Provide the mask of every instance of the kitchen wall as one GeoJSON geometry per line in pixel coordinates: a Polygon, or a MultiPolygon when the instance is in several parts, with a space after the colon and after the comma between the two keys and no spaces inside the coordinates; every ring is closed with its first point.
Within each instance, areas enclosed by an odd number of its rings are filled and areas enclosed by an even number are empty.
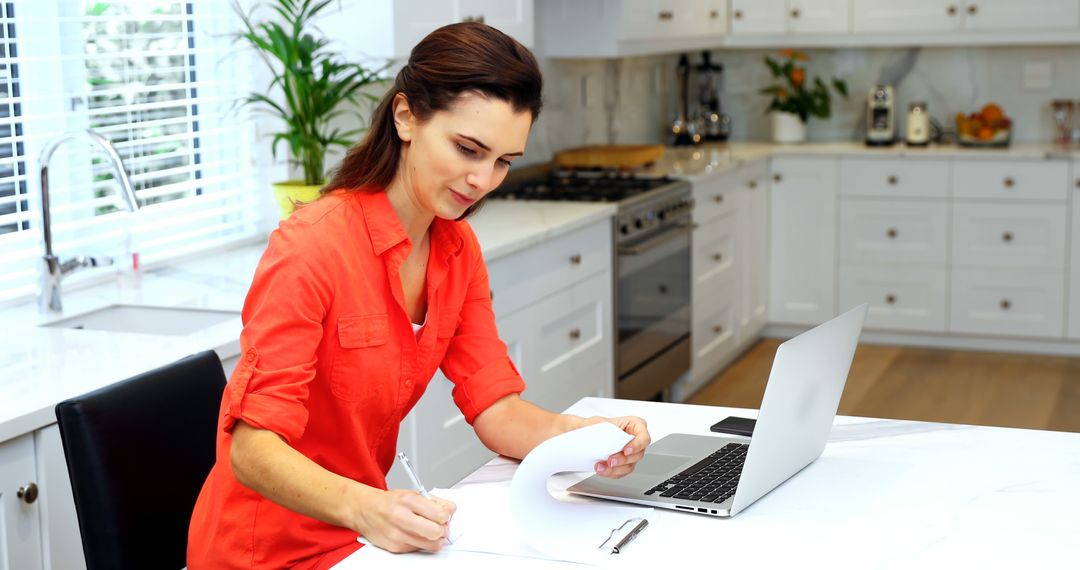
{"type": "MultiPolygon", "coordinates": [[[[1080,46],[1046,47],[970,47],[810,50],[809,75],[845,77],[851,91],[850,99],[835,101],[833,118],[826,121],[812,119],[809,124],[810,141],[862,140],[866,90],[878,81],[896,85],[901,129],[909,102],[927,101],[932,116],[950,129],[955,113],[975,111],[988,101],[998,102],[1014,120],[1013,142],[1030,143],[1049,141],[1054,133],[1049,101],[1055,98],[1080,98],[1080,46]]],[[[675,55],[613,60],[541,60],[546,82],[545,110],[530,139],[526,163],[547,161],[554,150],[585,144],[606,143],[663,142],[665,125],[675,116],[675,55]]],[[[768,140],[770,124],[764,114],[768,99],[756,92],[772,80],[761,59],[775,50],[726,50],[714,52],[712,58],[725,66],[722,100],[725,111],[734,117],[733,140],[768,140]]],[[[700,61],[700,54],[692,54],[692,65],[700,61]]]]}

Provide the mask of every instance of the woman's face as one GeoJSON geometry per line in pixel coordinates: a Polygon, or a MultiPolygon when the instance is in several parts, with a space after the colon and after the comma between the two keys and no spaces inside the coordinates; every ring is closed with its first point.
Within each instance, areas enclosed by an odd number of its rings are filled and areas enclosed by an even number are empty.
{"type": "Polygon", "coordinates": [[[400,137],[405,143],[398,177],[413,204],[423,211],[443,219],[458,219],[467,208],[496,188],[504,179],[513,160],[523,154],[532,121],[529,111],[516,112],[508,102],[467,91],[448,110],[436,112],[426,121],[421,122],[409,111],[407,100],[400,94],[395,102],[395,123],[400,137]]]}

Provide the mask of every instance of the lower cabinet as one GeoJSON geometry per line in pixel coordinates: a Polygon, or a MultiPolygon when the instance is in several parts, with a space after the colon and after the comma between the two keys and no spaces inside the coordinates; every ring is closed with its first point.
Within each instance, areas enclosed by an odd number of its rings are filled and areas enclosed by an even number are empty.
{"type": "Polygon", "coordinates": [[[1070,194],[1071,211],[1070,248],[1071,255],[1069,263],[1070,271],[1067,290],[1069,294],[1068,302],[1069,306],[1069,318],[1067,332],[1068,337],[1075,340],[1080,340],[1080,163],[1072,163],[1072,190],[1070,194]]]}
{"type": "MultiPolygon", "coordinates": [[[[611,220],[607,219],[488,264],[498,328],[511,358],[527,383],[523,398],[544,408],[558,412],[585,396],[611,397],[614,391],[613,346],[611,220]],[[536,288],[537,282],[549,285],[546,289],[536,288]]],[[[449,487],[495,456],[480,441],[452,400],[452,383],[440,373],[433,378],[425,394],[402,423],[397,447],[409,455],[423,482],[432,487],[449,487]]],[[[408,488],[410,482],[396,464],[387,478],[390,488],[408,488]]]]}

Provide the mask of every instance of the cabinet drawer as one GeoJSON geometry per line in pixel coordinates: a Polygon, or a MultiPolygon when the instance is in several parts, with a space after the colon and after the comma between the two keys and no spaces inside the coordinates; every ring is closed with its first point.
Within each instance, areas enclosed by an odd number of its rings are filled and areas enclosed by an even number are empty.
{"type": "Polygon", "coordinates": [[[1068,164],[1063,161],[1020,161],[956,160],[953,166],[953,195],[958,198],[984,198],[1018,200],[1052,200],[1063,201],[1067,199],[1069,183],[1068,164]]]}
{"type": "Polygon", "coordinates": [[[735,210],[731,210],[719,218],[701,225],[692,235],[692,277],[695,288],[699,283],[721,274],[734,273],[738,254],[738,221],[735,210]]]}
{"type": "Polygon", "coordinates": [[[692,319],[691,339],[692,357],[692,376],[695,384],[687,391],[693,391],[703,383],[708,381],[716,373],[723,360],[736,348],[738,338],[737,324],[739,316],[736,281],[732,279],[718,279],[711,282],[709,294],[711,303],[710,311],[699,310],[696,304],[692,319]]]}
{"type": "Polygon", "coordinates": [[[489,265],[489,276],[495,314],[500,317],[592,275],[610,270],[612,263],[612,238],[610,221],[590,225],[508,256],[494,260],[489,265]]]}
{"type": "Polygon", "coordinates": [[[703,224],[711,220],[734,212],[738,207],[739,192],[742,182],[741,172],[731,171],[694,184],[693,189],[693,195],[695,202],[693,213],[693,221],[699,224],[703,224]]]}
{"type": "Polygon", "coordinates": [[[1063,268],[1065,264],[1066,221],[1067,211],[1060,205],[955,203],[953,207],[953,264],[966,266],[1032,268],[1063,268]]]}
{"type": "Polygon", "coordinates": [[[930,160],[874,159],[849,158],[841,160],[840,171],[840,192],[842,196],[903,197],[944,198],[948,197],[949,173],[949,163],[945,161],[930,160]]]}
{"type": "Polygon", "coordinates": [[[936,201],[888,201],[868,199],[846,198],[841,200],[840,251],[841,260],[855,262],[884,262],[942,264],[947,263],[948,225],[948,203],[936,201]]]}
{"type": "Polygon", "coordinates": [[[841,264],[839,272],[839,307],[851,307],[865,302],[870,304],[866,322],[867,328],[943,333],[946,328],[947,271],[944,267],[933,267],[906,265],[841,264]]]}
{"type": "Polygon", "coordinates": [[[1035,336],[1059,338],[1063,336],[1064,290],[1064,272],[1052,270],[1025,271],[958,269],[952,271],[950,332],[1020,336],[1035,336]]]}

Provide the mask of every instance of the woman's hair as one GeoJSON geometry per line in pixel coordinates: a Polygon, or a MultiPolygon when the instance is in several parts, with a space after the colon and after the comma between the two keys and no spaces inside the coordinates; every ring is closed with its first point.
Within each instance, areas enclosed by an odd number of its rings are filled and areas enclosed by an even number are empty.
{"type": "MultiPolygon", "coordinates": [[[[534,123],[541,110],[542,76],[533,54],[518,42],[495,28],[479,23],[458,23],[442,27],[430,33],[413,48],[407,63],[396,76],[393,87],[385,94],[373,114],[369,131],[363,139],[349,150],[330,182],[320,191],[324,194],[337,189],[367,191],[383,189],[391,183],[398,169],[402,144],[396,130],[393,115],[393,103],[398,92],[404,95],[414,116],[421,122],[426,121],[436,112],[449,109],[462,93],[472,91],[509,103],[516,112],[529,111],[534,123]]],[[[469,207],[459,219],[468,217],[482,206],[483,199],[469,207]]]]}

